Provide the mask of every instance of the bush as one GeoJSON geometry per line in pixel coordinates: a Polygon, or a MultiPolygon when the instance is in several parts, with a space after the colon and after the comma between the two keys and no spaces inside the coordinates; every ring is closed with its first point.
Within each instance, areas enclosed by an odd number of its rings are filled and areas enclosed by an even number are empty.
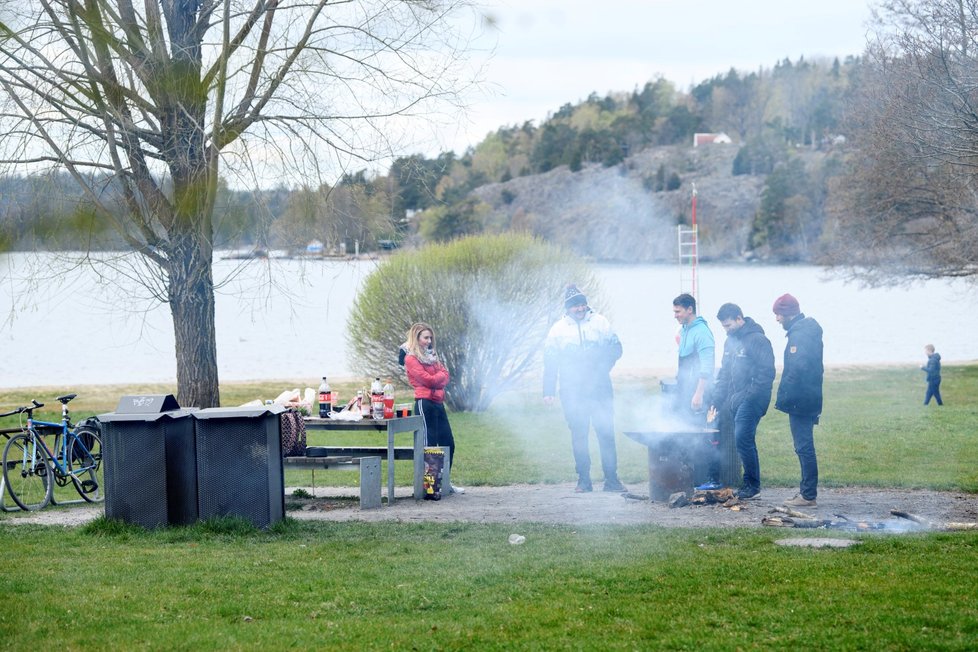
{"type": "Polygon", "coordinates": [[[557,247],[526,235],[507,234],[492,236],[474,236],[414,251],[402,251],[384,262],[366,279],[348,321],[348,349],[353,354],[352,367],[369,376],[384,375],[407,382],[397,363],[397,352],[412,322],[429,322],[435,331],[438,353],[451,374],[446,401],[453,410],[484,411],[498,394],[513,386],[536,363],[550,325],[563,314],[562,295],[566,282],[574,282],[591,296],[595,285],[592,274],[583,261],[557,247]]]}

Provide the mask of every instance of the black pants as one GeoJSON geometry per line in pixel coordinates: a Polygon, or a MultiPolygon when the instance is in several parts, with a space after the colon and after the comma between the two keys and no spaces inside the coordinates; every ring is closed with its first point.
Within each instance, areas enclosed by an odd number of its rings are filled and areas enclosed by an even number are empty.
{"type": "Polygon", "coordinates": [[[595,431],[599,448],[603,474],[606,482],[618,481],[617,458],[614,427],[614,416],[611,397],[596,399],[590,396],[570,395],[561,393],[561,404],[571,435],[572,449],[575,461],[575,468],[580,480],[590,483],[590,468],[589,433],[592,425],[595,431]]]}
{"type": "Polygon", "coordinates": [[[932,397],[935,399],[938,405],[943,405],[940,390],[941,379],[939,378],[935,380],[928,381],[927,389],[924,402],[924,405],[928,405],[932,397]]]}
{"type": "Polygon", "coordinates": [[[423,418],[426,430],[426,438],[425,445],[435,447],[445,447],[449,449],[450,458],[450,469],[455,466],[455,444],[452,430],[447,415],[444,404],[426,399],[415,399],[415,413],[423,418]]]}

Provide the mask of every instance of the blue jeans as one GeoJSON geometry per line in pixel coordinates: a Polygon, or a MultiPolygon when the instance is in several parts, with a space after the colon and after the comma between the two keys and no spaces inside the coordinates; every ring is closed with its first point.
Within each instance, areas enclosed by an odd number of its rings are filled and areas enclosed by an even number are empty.
{"type": "Polygon", "coordinates": [[[799,460],[801,473],[800,494],[807,500],[815,500],[817,495],[818,470],[814,440],[814,426],[818,420],[818,416],[813,416],[789,414],[789,423],[794,445],[794,449],[799,460]]]}
{"type": "Polygon", "coordinates": [[[741,459],[743,467],[743,487],[760,491],[760,474],[759,459],[756,444],[756,432],[759,421],[762,416],[756,406],[748,401],[744,401],[738,407],[734,415],[734,436],[737,451],[741,459]]]}

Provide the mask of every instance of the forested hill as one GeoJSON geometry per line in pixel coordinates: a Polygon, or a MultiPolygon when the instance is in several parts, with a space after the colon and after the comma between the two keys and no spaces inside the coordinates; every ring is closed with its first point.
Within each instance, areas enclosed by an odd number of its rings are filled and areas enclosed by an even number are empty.
{"type": "MultiPolygon", "coordinates": [[[[464,154],[445,153],[432,159],[416,155],[397,159],[385,174],[350,173],[331,186],[236,192],[221,188],[215,225],[217,247],[302,249],[313,238],[325,243],[327,251],[356,244],[364,251],[383,245],[450,239],[464,234],[513,230],[533,233],[599,260],[631,262],[666,261],[675,259],[676,225],[690,222],[692,189],[695,185],[702,258],[724,260],[751,257],[780,261],[815,261],[829,238],[826,214],[850,139],[843,122],[847,98],[859,81],[860,59],[785,61],[749,74],[732,70],[683,92],[667,79],[655,79],[634,90],[564,105],[542,123],[502,127],[464,154]],[[693,146],[696,133],[726,134],[730,141],[693,146]]],[[[64,225],[70,224],[110,248],[118,237],[97,227],[101,222],[72,192],[64,176],[51,175],[42,179],[0,179],[0,243],[13,248],[70,246],[64,225]]]]}

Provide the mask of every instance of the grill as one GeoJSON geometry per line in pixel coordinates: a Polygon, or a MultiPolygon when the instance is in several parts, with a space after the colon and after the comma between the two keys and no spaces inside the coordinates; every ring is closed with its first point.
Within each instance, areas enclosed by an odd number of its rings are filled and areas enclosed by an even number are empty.
{"type": "Polygon", "coordinates": [[[624,432],[626,436],[647,447],[648,451],[649,479],[649,494],[652,501],[666,502],[674,492],[692,492],[694,487],[707,480],[710,448],[710,440],[718,431],[711,429],[691,429],[686,430],[624,432]]]}

